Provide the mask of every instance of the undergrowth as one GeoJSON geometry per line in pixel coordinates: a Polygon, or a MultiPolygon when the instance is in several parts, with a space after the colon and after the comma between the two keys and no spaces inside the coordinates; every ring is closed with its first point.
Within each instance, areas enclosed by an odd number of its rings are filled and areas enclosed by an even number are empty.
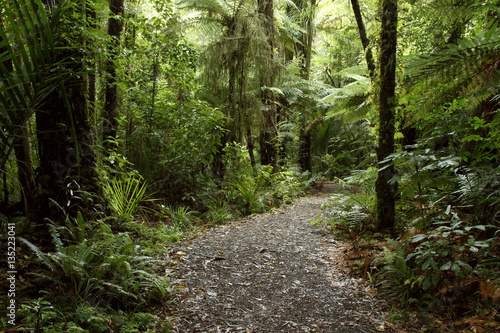
{"type": "Polygon", "coordinates": [[[382,235],[376,232],[374,221],[374,197],[370,172],[356,172],[342,181],[345,191],[331,195],[331,204],[326,205],[312,224],[329,229],[336,238],[343,239],[349,244],[344,252],[352,273],[371,282],[388,301],[390,319],[418,332],[441,330],[453,333],[458,328],[475,329],[485,333],[491,331],[500,324],[500,260],[500,228],[497,211],[493,208],[498,202],[500,196],[499,179],[493,168],[478,169],[461,167],[454,159],[446,156],[432,157],[432,152],[427,150],[427,156],[418,157],[418,153],[395,154],[393,158],[406,158],[398,176],[399,185],[398,217],[397,234],[382,235]],[[438,168],[443,179],[435,179],[438,168]],[[419,163],[417,168],[410,166],[419,163]]]}
{"type": "MultiPolygon", "coordinates": [[[[16,225],[19,236],[18,251],[24,255],[18,270],[20,279],[17,292],[18,309],[16,321],[20,324],[16,331],[37,332],[169,332],[172,326],[166,319],[161,317],[162,308],[170,302],[171,295],[176,292],[176,280],[171,274],[173,264],[164,259],[172,242],[176,242],[200,227],[224,224],[236,217],[263,212],[286,203],[290,203],[298,196],[303,194],[310,181],[310,177],[293,169],[284,169],[275,173],[269,165],[254,169],[250,166],[246,149],[236,144],[227,146],[228,179],[221,188],[214,182],[207,181],[204,187],[206,192],[185,194],[201,211],[196,211],[186,205],[163,203],[147,190],[150,184],[137,172],[126,158],[116,153],[106,158],[100,168],[100,178],[107,207],[94,206],[94,219],[87,218],[80,210],[75,217],[67,215],[65,221],[48,221],[49,239],[37,239],[37,234],[28,223],[16,225]]],[[[6,316],[2,314],[1,325],[7,327],[6,316]]],[[[79,199],[92,196],[74,192],[79,199]]]]}

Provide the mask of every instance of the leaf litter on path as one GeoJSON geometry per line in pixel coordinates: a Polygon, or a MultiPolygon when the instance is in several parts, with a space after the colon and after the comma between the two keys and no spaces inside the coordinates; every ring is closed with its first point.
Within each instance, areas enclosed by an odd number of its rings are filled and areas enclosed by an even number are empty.
{"type": "Polygon", "coordinates": [[[180,283],[183,291],[176,296],[170,319],[175,325],[173,332],[395,332],[384,319],[372,290],[362,281],[349,276],[335,262],[336,244],[322,230],[313,228],[310,221],[329,200],[325,195],[302,198],[292,205],[264,215],[254,216],[231,224],[223,228],[211,230],[195,239],[179,245],[173,252],[182,253],[182,259],[178,263],[175,274],[183,279],[180,283]]]}

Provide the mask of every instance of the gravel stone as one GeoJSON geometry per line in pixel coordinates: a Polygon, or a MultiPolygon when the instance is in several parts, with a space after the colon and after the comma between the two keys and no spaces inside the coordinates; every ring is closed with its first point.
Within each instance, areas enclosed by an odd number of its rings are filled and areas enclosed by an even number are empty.
{"type": "Polygon", "coordinates": [[[177,294],[171,320],[176,324],[173,332],[387,332],[394,332],[385,321],[372,289],[366,281],[356,279],[345,273],[338,261],[341,255],[337,242],[321,228],[314,228],[310,222],[320,211],[322,205],[328,203],[329,195],[324,194],[299,199],[296,203],[263,215],[253,216],[207,232],[194,239],[178,245],[174,252],[178,262],[176,273],[182,279],[179,283],[181,292],[177,294]]]}

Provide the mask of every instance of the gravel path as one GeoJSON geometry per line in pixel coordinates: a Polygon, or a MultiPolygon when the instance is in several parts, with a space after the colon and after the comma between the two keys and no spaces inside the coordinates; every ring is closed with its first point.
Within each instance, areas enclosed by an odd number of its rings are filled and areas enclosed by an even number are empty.
{"type": "Polygon", "coordinates": [[[182,279],[181,292],[177,297],[172,320],[175,324],[174,332],[393,332],[385,323],[378,310],[369,286],[343,273],[339,265],[334,262],[340,250],[330,236],[326,237],[321,230],[313,228],[310,222],[328,200],[327,194],[299,199],[295,204],[268,214],[251,217],[231,224],[224,228],[212,230],[176,248],[173,255],[178,261],[177,274],[182,279]]]}

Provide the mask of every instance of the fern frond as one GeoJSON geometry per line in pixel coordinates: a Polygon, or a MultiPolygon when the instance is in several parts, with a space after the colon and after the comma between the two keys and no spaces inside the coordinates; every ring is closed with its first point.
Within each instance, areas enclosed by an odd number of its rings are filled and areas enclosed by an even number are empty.
{"type": "Polygon", "coordinates": [[[179,2],[179,9],[185,9],[200,11],[205,11],[212,14],[219,14],[226,15],[229,9],[226,1],[212,0],[183,0],[179,2]]]}
{"type": "Polygon", "coordinates": [[[61,238],[59,232],[54,224],[50,224],[49,227],[50,230],[50,234],[53,240],[53,242],[56,247],[57,252],[64,253],[65,253],[65,249],[61,240],[61,238]]]}
{"type": "Polygon", "coordinates": [[[20,130],[47,95],[57,87],[62,78],[51,74],[51,69],[58,65],[54,63],[56,48],[52,36],[54,35],[60,19],[60,12],[65,8],[55,8],[47,9],[41,0],[26,1],[15,0],[2,2],[2,17],[4,21],[0,26],[0,48],[3,52],[0,56],[0,124],[0,143],[3,147],[0,151],[0,169],[4,166],[12,149],[14,138],[18,137],[20,130]]]}
{"type": "Polygon", "coordinates": [[[469,98],[473,105],[477,105],[483,101],[498,94],[498,87],[492,87],[493,78],[498,78],[498,72],[495,68],[497,60],[500,56],[500,28],[493,27],[494,32],[486,31],[473,38],[462,40],[456,45],[448,45],[443,49],[424,55],[420,55],[408,60],[405,67],[408,68],[406,85],[411,86],[410,92],[422,96],[418,102],[420,113],[428,112],[436,107],[452,100],[460,95],[469,98]]]}
{"type": "Polygon", "coordinates": [[[41,251],[38,247],[22,237],[17,238],[22,242],[26,244],[35,254],[40,260],[40,261],[53,271],[54,271],[58,270],[56,268],[50,261],[46,254],[41,251]]]}

